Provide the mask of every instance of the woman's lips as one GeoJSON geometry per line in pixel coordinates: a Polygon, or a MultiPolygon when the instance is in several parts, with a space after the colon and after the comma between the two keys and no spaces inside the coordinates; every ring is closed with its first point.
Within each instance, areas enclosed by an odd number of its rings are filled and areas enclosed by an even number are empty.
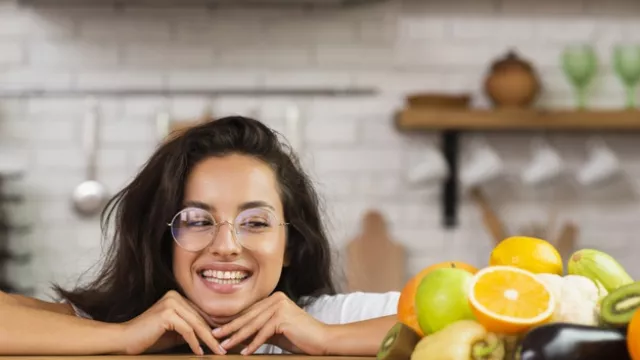
{"type": "Polygon", "coordinates": [[[251,277],[253,273],[249,267],[236,263],[210,262],[197,267],[197,271],[198,277],[208,289],[221,294],[229,294],[239,290],[251,277]]]}

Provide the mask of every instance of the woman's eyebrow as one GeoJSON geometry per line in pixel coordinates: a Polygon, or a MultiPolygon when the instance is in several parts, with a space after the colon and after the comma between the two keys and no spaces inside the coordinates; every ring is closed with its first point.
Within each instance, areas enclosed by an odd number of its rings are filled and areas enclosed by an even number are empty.
{"type": "Polygon", "coordinates": [[[251,201],[242,204],[237,208],[241,211],[248,209],[260,207],[264,208],[268,208],[274,211],[276,211],[274,207],[268,203],[264,201],[251,201]]]}
{"type": "MultiPolygon", "coordinates": [[[[246,202],[242,204],[238,207],[238,210],[241,211],[248,209],[261,207],[270,209],[275,211],[275,207],[264,201],[258,200],[256,201],[252,201],[246,202]]],[[[209,211],[215,211],[215,206],[199,201],[186,201],[184,204],[185,207],[193,207],[203,209],[209,211]]]]}
{"type": "Polygon", "coordinates": [[[193,207],[198,208],[209,211],[211,211],[216,208],[206,203],[198,201],[194,201],[190,200],[191,201],[185,201],[183,206],[186,207],[193,207]]]}

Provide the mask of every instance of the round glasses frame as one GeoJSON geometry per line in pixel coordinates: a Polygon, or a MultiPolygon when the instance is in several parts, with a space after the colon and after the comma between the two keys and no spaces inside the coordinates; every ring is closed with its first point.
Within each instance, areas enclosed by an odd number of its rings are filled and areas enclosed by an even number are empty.
{"type": "MultiPolygon", "coordinates": [[[[244,244],[238,240],[238,230],[235,222],[231,222],[227,220],[219,222],[215,220],[215,218],[208,211],[201,208],[191,207],[187,207],[177,212],[172,218],[171,222],[167,223],[169,230],[174,241],[178,246],[187,251],[192,252],[197,252],[201,251],[205,249],[211,245],[215,239],[218,233],[221,226],[226,223],[230,226],[230,230],[232,234],[233,238],[237,245],[246,248],[244,244]],[[207,244],[196,250],[186,248],[185,246],[180,243],[176,237],[172,228],[176,218],[186,211],[191,209],[206,212],[211,218],[213,222],[213,231],[211,231],[211,238],[207,244]]],[[[284,222],[274,223],[274,226],[287,226],[291,223],[284,222]]],[[[270,211],[268,212],[277,220],[277,216],[270,211]]],[[[252,209],[247,209],[246,211],[252,209]]]]}

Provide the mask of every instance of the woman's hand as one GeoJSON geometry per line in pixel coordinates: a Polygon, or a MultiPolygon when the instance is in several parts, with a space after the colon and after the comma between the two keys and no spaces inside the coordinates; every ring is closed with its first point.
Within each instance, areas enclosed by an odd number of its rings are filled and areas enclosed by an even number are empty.
{"type": "Polygon", "coordinates": [[[198,308],[175,291],[170,291],[145,312],[133,319],[122,324],[123,328],[122,335],[122,352],[128,355],[135,355],[147,352],[156,352],[165,350],[187,343],[195,354],[202,355],[203,353],[199,340],[205,344],[215,353],[221,355],[227,353],[213,336],[211,331],[213,324],[208,321],[208,317],[203,314],[198,308]]]}
{"type": "Polygon", "coordinates": [[[252,340],[240,353],[244,355],[250,355],[265,343],[269,343],[294,353],[304,353],[310,355],[326,355],[326,341],[328,326],[312,317],[299,307],[282,292],[277,292],[269,297],[255,304],[241,315],[227,324],[215,329],[213,333],[218,339],[229,337],[221,344],[224,349],[231,349],[238,345],[242,344],[247,340],[252,340]]]}

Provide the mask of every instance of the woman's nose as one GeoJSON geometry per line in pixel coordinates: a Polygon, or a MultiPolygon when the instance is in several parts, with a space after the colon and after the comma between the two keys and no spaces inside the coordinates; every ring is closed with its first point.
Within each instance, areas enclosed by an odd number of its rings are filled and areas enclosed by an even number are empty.
{"type": "Polygon", "coordinates": [[[236,256],[241,252],[242,248],[238,242],[233,224],[227,221],[226,221],[219,224],[213,240],[209,246],[209,251],[213,254],[219,256],[236,256]]]}

